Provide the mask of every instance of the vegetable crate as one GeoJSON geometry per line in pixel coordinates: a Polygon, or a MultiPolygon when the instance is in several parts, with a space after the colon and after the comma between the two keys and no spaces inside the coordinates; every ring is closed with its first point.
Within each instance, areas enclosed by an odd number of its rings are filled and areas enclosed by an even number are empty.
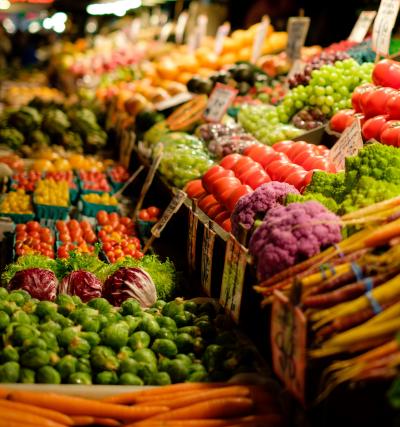
{"type": "Polygon", "coordinates": [[[81,213],[86,216],[91,217],[96,217],[97,214],[100,210],[104,210],[109,213],[116,212],[120,211],[117,205],[105,205],[92,203],[88,202],[82,198],[81,197],[81,202],[82,206],[81,213]]]}
{"type": "Polygon", "coordinates": [[[70,209],[70,205],[66,207],[62,206],[35,204],[36,211],[38,219],[43,219],[43,218],[47,219],[56,220],[63,220],[67,219],[69,214],[70,209]]]}
{"type": "Polygon", "coordinates": [[[0,211],[0,218],[1,216],[10,218],[14,223],[19,224],[24,224],[28,222],[29,221],[34,220],[35,216],[35,214],[34,213],[30,214],[26,214],[8,213],[1,213],[0,211]]]}

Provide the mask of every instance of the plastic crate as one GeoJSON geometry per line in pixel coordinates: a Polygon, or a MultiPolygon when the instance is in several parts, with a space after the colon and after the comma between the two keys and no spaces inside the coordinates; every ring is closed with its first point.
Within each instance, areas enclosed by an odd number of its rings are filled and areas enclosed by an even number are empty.
{"type": "Polygon", "coordinates": [[[82,198],[81,197],[82,207],[82,214],[89,217],[96,217],[97,213],[101,210],[104,210],[109,213],[116,212],[120,211],[119,210],[118,205],[107,205],[92,203],[88,202],[82,198]]]}
{"type": "Polygon", "coordinates": [[[31,221],[35,219],[35,215],[34,213],[30,214],[7,213],[4,213],[0,212],[0,216],[7,217],[11,219],[14,223],[19,224],[23,224],[29,221],[31,221]]]}
{"type": "Polygon", "coordinates": [[[63,220],[67,219],[70,211],[70,206],[65,207],[63,206],[49,205],[37,204],[34,199],[34,203],[36,210],[37,217],[40,219],[44,218],[47,219],[59,220],[63,220]]]}
{"type": "Polygon", "coordinates": [[[136,223],[139,235],[142,240],[144,239],[148,239],[150,237],[151,233],[151,228],[154,226],[155,222],[151,221],[146,221],[138,219],[137,218],[136,223]]]}

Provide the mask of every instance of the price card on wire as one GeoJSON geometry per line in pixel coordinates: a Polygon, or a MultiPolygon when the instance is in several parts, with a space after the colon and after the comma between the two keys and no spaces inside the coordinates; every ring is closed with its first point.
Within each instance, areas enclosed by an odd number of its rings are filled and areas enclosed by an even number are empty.
{"type": "Polygon", "coordinates": [[[193,200],[192,206],[188,213],[189,218],[188,219],[188,223],[189,227],[188,232],[187,258],[189,270],[190,272],[194,272],[196,267],[196,253],[197,235],[198,223],[199,219],[196,212],[197,206],[193,200]]]}
{"type": "Polygon", "coordinates": [[[162,28],[160,33],[159,40],[164,43],[167,42],[168,39],[173,29],[174,25],[172,22],[167,22],[162,28]]]}
{"type": "Polygon", "coordinates": [[[271,318],[271,329],[270,336],[272,351],[273,368],[276,375],[280,378],[287,388],[300,402],[304,403],[305,399],[305,378],[306,356],[306,347],[307,325],[305,316],[298,306],[294,306],[285,295],[278,291],[274,291],[271,318]]]}
{"type": "Polygon", "coordinates": [[[301,57],[301,50],[305,43],[306,38],[310,24],[310,17],[291,17],[288,21],[288,41],[286,49],[287,56],[291,62],[301,57]]]}
{"type": "Polygon", "coordinates": [[[346,157],[353,156],[357,154],[359,150],[363,148],[363,141],[361,132],[361,128],[359,119],[356,119],[352,124],[345,129],[341,136],[335,144],[331,149],[329,154],[329,158],[334,164],[338,170],[344,170],[345,166],[345,161],[346,157]]]}
{"type": "Polygon", "coordinates": [[[253,64],[256,63],[260,56],[262,52],[262,48],[268,29],[270,22],[270,18],[266,14],[262,19],[261,23],[260,23],[255,35],[252,50],[251,61],[253,64]]]}
{"type": "Polygon", "coordinates": [[[173,198],[165,210],[162,216],[158,222],[152,227],[151,231],[152,235],[158,238],[165,227],[172,217],[180,208],[184,202],[186,197],[186,193],[179,189],[177,193],[173,198]]]}
{"type": "Polygon", "coordinates": [[[348,39],[350,41],[358,43],[362,42],[367,34],[372,23],[376,15],[376,11],[362,11],[358,18],[354,27],[348,39]]]}
{"type": "Polygon", "coordinates": [[[381,0],[381,2],[374,23],[372,35],[372,48],[378,54],[376,55],[388,56],[389,52],[392,31],[394,27],[400,7],[400,0],[381,0]]]}
{"type": "Polygon", "coordinates": [[[239,322],[244,280],[247,261],[247,254],[248,250],[244,247],[232,236],[231,236],[227,242],[221,290],[219,302],[224,307],[226,312],[231,315],[232,319],[236,322],[239,322]]]}
{"type": "Polygon", "coordinates": [[[225,22],[225,23],[218,27],[217,33],[216,33],[214,49],[214,53],[219,56],[221,53],[223,49],[223,44],[225,39],[229,33],[231,27],[229,22],[225,22]]]}
{"type": "Polygon", "coordinates": [[[189,15],[186,11],[183,11],[179,16],[176,24],[175,31],[175,39],[177,44],[182,44],[184,37],[185,30],[189,15]]]}
{"type": "Polygon", "coordinates": [[[203,291],[205,292],[207,296],[211,297],[212,270],[214,249],[215,240],[216,234],[212,227],[212,222],[209,224],[205,224],[204,226],[202,246],[201,272],[201,283],[203,291]]]}
{"type": "Polygon", "coordinates": [[[225,84],[217,83],[210,96],[208,102],[207,106],[203,115],[204,119],[209,122],[216,123],[220,122],[228,109],[233,102],[236,97],[239,91],[225,84]]]}

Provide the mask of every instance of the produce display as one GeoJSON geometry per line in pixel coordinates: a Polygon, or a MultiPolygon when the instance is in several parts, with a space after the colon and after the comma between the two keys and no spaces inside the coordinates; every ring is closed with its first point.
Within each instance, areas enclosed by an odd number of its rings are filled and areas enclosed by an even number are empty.
{"type": "Polygon", "coordinates": [[[26,194],[24,190],[20,189],[18,191],[12,192],[7,193],[2,199],[0,203],[0,210],[1,214],[32,214],[33,210],[32,203],[30,195],[26,194]]]}
{"type": "Polygon", "coordinates": [[[69,203],[69,187],[67,181],[55,181],[52,179],[45,179],[39,181],[34,192],[34,199],[35,203],[43,205],[48,205],[68,207],[69,203]]]}

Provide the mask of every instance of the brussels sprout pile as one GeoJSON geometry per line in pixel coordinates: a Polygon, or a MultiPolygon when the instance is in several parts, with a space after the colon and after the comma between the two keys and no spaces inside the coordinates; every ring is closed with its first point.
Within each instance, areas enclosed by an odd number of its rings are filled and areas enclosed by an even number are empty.
{"type": "Polygon", "coordinates": [[[241,347],[225,316],[219,314],[212,303],[198,303],[178,299],[169,303],[159,300],[151,308],[143,310],[135,299],[126,300],[118,309],[102,298],[95,298],[85,305],[77,296],[58,295],[55,302],[41,301],[31,298],[27,292],[20,290],[9,292],[4,288],[0,288],[0,383],[45,383],[147,385],[161,385],[189,381],[224,381],[236,373],[254,371],[254,350],[241,347]]]}

